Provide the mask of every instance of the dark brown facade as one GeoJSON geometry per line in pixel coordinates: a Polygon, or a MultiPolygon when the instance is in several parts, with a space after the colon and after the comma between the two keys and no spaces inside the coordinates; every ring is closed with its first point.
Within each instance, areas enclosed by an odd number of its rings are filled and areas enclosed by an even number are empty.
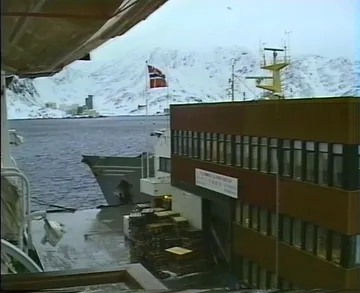
{"type": "MultiPolygon", "coordinates": [[[[245,102],[235,103],[180,105],[171,107],[172,151],[172,183],[176,186],[206,197],[215,196],[212,191],[196,186],[195,175],[196,168],[238,179],[238,200],[228,206],[231,224],[232,270],[239,278],[256,287],[270,287],[275,283],[284,287],[321,288],[353,288],[360,285],[360,114],[360,98],[333,98],[245,102]],[[279,265],[279,280],[274,281],[276,243],[281,243],[277,246],[279,265]],[[273,231],[275,218],[279,219],[278,233],[273,231]],[[236,212],[230,209],[236,204],[236,212]]],[[[225,195],[217,194],[217,198],[229,198],[225,195]]]]}

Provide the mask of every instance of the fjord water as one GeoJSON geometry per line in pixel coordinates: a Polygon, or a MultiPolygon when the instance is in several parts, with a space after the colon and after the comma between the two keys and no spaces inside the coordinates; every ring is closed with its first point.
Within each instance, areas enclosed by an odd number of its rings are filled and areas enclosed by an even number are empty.
{"type": "Polygon", "coordinates": [[[162,116],[114,117],[92,119],[53,119],[31,120],[10,120],[10,127],[15,129],[24,139],[24,144],[12,148],[12,154],[16,161],[18,166],[26,175],[30,181],[33,200],[33,208],[40,209],[40,205],[47,203],[80,209],[92,208],[105,203],[100,189],[88,166],[82,163],[82,154],[107,156],[134,155],[153,150],[154,137],[150,137],[150,133],[157,129],[167,127],[170,118],[162,116]]]}

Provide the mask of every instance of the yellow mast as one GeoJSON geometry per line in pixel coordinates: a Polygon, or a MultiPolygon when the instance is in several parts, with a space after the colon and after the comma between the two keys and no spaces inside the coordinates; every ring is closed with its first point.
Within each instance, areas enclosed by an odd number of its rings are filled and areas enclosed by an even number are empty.
{"type": "Polygon", "coordinates": [[[286,46],[284,49],[276,48],[264,48],[263,60],[261,65],[261,69],[267,70],[272,72],[272,76],[250,76],[245,79],[256,79],[256,87],[272,92],[269,97],[270,99],[279,98],[285,98],[282,92],[281,71],[290,64],[290,60],[286,54],[286,46]],[[269,51],[273,52],[273,58],[272,63],[268,64],[267,65],[266,60],[265,51],[269,51]],[[278,52],[285,52],[284,57],[280,60],[277,59],[278,52]],[[263,80],[272,80],[272,84],[262,84],[263,80]]]}

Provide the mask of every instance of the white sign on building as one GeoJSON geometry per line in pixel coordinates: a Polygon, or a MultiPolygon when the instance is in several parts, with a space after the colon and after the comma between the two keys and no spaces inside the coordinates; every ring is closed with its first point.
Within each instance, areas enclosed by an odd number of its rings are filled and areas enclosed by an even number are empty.
{"type": "Polygon", "coordinates": [[[238,179],[231,177],[215,173],[200,169],[196,168],[195,171],[195,184],[200,187],[201,187],[223,194],[233,198],[238,198],[238,179]]]}

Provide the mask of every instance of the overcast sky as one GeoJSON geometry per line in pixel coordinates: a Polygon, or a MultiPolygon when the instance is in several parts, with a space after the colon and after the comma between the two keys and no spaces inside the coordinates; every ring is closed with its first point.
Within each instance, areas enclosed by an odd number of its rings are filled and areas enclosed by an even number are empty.
{"type": "Polygon", "coordinates": [[[306,54],[316,54],[331,57],[347,57],[352,59],[356,58],[356,49],[359,55],[360,35],[360,0],[170,0],[164,6],[145,21],[139,24],[124,36],[114,39],[95,51],[93,55],[93,59],[100,59],[111,58],[123,51],[128,51],[135,47],[152,47],[156,46],[187,49],[202,49],[217,46],[231,46],[236,45],[258,51],[260,40],[270,46],[279,46],[285,37],[284,31],[291,31],[290,38],[291,51],[293,55],[306,54]],[[277,13],[278,17],[274,18],[277,13]]]}

